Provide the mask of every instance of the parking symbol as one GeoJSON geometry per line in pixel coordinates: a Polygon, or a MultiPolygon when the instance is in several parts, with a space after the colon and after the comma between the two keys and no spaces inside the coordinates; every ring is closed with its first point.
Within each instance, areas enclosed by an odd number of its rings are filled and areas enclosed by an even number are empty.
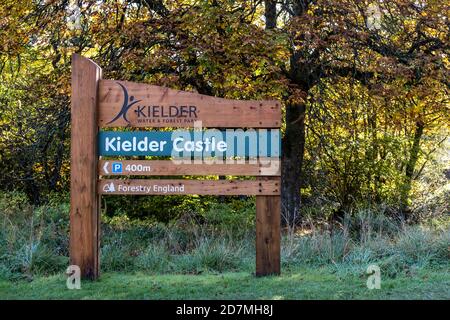
{"type": "Polygon", "coordinates": [[[112,165],[112,173],[122,173],[122,163],[120,162],[113,162],[112,165]]]}

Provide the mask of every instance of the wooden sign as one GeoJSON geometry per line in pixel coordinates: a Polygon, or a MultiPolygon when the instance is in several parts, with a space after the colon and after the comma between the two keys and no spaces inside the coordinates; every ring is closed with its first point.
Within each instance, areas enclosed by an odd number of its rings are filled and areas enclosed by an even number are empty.
{"type": "Polygon", "coordinates": [[[281,124],[281,107],[278,101],[242,101],[225,99],[203,95],[196,93],[177,90],[156,86],[123,81],[107,80],[99,80],[99,127],[122,127],[126,126],[137,127],[193,127],[195,121],[202,121],[204,127],[229,128],[243,127],[248,128],[279,128],[281,124]]]}
{"type": "Polygon", "coordinates": [[[79,266],[83,277],[93,279],[99,277],[99,244],[100,222],[99,213],[100,197],[108,195],[256,195],[256,276],[280,274],[280,145],[281,107],[278,101],[239,101],[213,97],[152,85],[112,80],[102,80],[101,68],[88,59],[75,54],[72,58],[71,135],[71,198],[70,221],[70,263],[79,266]],[[193,128],[193,130],[157,131],[99,131],[99,127],[184,128],[193,128]],[[180,179],[184,176],[199,176],[224,175],[241,176],[241,179],[225,180],[203,179],[180,179]],[[135,156],[172,157],[170,160],[154,159],[150,160],[122,159],[135,156]],[[142,179],[147,176],[172,176],[176,179],[142,179]],[[129,176],[140,176],[140,179],[130,179],[129,176]]]}
{"type": "Polygon", "coordinates": [[[125,179],[101,179],[98,185],[98,194],[125,195],[217,195],[280,195],[280,183],[279,179],[275,180],[205,180],[177,180],[173,179],[169,180],[161,179],[156,180],[140,179],[135,179],[131,180],[125,179]]]}
{"type": "Polygon", "coordinates": [[[182,175],[195,176],[222,175],[245,176],[280,176],[280,159],[265,159],[261,158],[256,161],[246,161],[242,162],[237,160],[231,165],[229,160],[225,163],[205,163],[202,161],[181,161],[177,163],[171,160],[100,160],[98,165],[99,175],[104,176],[178,176],[182,175]]]}

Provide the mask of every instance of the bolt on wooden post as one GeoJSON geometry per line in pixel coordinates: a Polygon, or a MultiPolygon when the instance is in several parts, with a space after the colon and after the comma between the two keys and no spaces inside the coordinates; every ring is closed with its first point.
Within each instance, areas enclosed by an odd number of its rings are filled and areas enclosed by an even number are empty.
{"type": "MultiPolygon", "coordinates": [[[[83,278],[96,279],[99,275],[99,211],[100,197],[110,195],[251,195],[256,197],[256,276],[280,274],[280,158],[279,131],[281,124],[281,106],[277,101],[263,100],[249,100],[245,101],[225,99],[157,86],[126,81],[106,80],[101,79],[101,68],[91,61],[76,54],[72,59],[72,97],[71,176],[70,245],[70,264],[79,265],[83,278]],[[125,158],[140,156],[174,156],[173,150],[195,155],[189,146],[199,146],[206,149],[216,147],[216,152],[223,151],[225,158],[248,157],[247,148],[238,148],[242,154],[234,154],[234,138],[227,141],[230,127],[235,132],[237,141],[245,144],[245,134],[256,134],[255,145],[266,144],[267,150],[260,148],[255,161],[212,163],[201,162],[181,163],[170,160],[134,160],[125,158]],[[226,180],[173,179],[169,176],[191,176],[222,175],[240,176],[246,178],[226,180]],[[212,132],[205,130],[189,131],[199,120],[203,127],[214,128],[214,140],[203,138],[212,132]],[[174,132],[149,130],[147,128],[167,128],[189,128],[179,133],[184,139],[174,138],[174,132]],[[138,127],[143,129],[139,131],[107,131],[113,127],[138,127]],[[151,179],[152,176],[168,176],[163,179],[151,179]],[[236,128],[246,128],[246,130],[234,130],[236,128]],[[138,175],[141,179],[130,179],[138,175]]],[[[206,157],[201,149],[201,159],[206,157]]]]}

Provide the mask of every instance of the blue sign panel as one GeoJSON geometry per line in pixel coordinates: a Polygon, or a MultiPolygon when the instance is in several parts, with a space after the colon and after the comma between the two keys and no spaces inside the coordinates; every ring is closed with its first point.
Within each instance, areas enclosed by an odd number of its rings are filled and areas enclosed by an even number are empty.
{"type": "Polygon", "coordinates": [[[112,165],[112,173],[122,173],[122,163],[120,162],[113,162],[112,165]]]}
{"type": "MultiPolygon", "coordinates": [[[[280,157],[280,133],[278,129],[262,129],[254,130],[230,129],[224,130],[210,129],[200,131],[178,130],[170,132],[166,131],[138,131],[134,132],[102,131],[99,132],[99,156],[151,156],[194,157],[220,157],[222,156],[231,157],[235,156],[240,157],[280,157]]],[[[118,173],[122,170],[121,163],[115,168],[116,163],[112,163],[112,171],[118,173]]]]}

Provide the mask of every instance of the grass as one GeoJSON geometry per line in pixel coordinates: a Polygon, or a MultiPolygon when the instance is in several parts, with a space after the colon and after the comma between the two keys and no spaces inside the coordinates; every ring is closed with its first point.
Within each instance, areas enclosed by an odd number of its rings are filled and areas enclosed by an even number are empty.
{"type": "Polygon", "coordinates": [[[130,220],[125,214],[102,219],[101,258],[102,278],[96,282],[82,282],[82,290],[68,290],[65,285],[65,277],[61,272],[68,267],[68,204],[60,201],[39,207],[30,206],[21,195],[0,195],[0,298],[7,299],[450,299],[450,217],[446,215],[418,224],[405,224],[374,210],[362,210],[346,218],[341,225],[309,224],[283,233],[281,252],[282,275],[278,277],[256,278],[251,275],[254,270],[255,252],[254,207],[233,208],[228,205],[216,206],[201,215],[194,212],[167,225],[153,221],[130,220]],[[382,290],[368,290],[366,268],[372,264],[379,265],[381,272],[382,290]]]}
{"type": "Polygon", "coordinates": [[[210,273],[198,275],[149,275],[141,273],[116,273],[110,272],[102,274],[101,279],[95,282],[82,281],[80,290],[70,290],[66,288],[65,275],[57,275],[37,278],[31,282],[21,280],[16,282],[8,281],[0,281],[0,299],[7,299],[251,299],[402,299],[450,299],[450,273],[446,271],[423,271],[413,274],[384,279],[382,274],[381,289],[368,290],[366,286],[367,277],[348,275],[344,277],[327,268],[307,268],[284,273],[280,276],[257,278],[246,272],[215,274],[210,273]]]}

